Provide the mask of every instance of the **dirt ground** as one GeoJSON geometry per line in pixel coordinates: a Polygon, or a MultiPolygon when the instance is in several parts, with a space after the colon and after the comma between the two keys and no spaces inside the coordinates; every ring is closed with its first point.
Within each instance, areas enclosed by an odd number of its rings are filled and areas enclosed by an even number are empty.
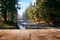
{"type": "Polygon", "coordinates": [[[31,30],[33,29],[29,30],[9,30],[5,29],[7,30],[0,30],[0,40],[60,40],[60,29],[41,29],[31,30]]]}

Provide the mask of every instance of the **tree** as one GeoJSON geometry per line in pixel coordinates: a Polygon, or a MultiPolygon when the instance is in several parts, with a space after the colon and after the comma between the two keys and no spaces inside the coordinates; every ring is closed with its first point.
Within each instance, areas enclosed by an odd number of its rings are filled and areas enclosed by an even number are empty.
{"type": "Polygon", "coordinates": [[[18,2],[18,0],[1,0],[1,5],[2,5],[1,9],[2,7],[2,12],[4,19],[4,23],[7,23],[7,21],[10,21],[6,19],[10,17],[10,18],[13,23],[12,19],[13,21],[14,17],[17,13],[17,8],[15,6],[18,2]],[[10,15],[9,17],[7,16],[10,15]]]}
{"type": "Polygon", "coordinates": [[[41,18],[45,20],[45,21],[49,20],[50,21],[54,21],[51,23],[55,24],[59,24],[60,22],[60,0],[42,0],[44,1],[40,0],[37,0],[36,5],[36,11],[33,13],[37,15],[36,16],[39,20],[41,18]]]}
{"type": "Polygon", "coordinates": [[[41,5],[43,5],[42,8],[43,6],[43,11],[41,13],[44,19],[45,18],[46,20],[49,19],[52,21],[52,19],[54,24],[59,24],[60,20],[60,0],[47,0],[47,2],[45,2],[41,5]],[[43,16],[43,14],[44,14],[44,15],[43,16]]]}

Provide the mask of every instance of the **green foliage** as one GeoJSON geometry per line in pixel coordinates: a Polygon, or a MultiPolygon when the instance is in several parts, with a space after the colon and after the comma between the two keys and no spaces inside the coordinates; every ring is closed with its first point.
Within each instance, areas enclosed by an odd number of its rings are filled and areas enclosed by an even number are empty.
{"type": "MultiPolygon", "coordinates": [[[[5,24],[8,24],[6,25],[10,26],[14,25],[15,26],[14,29],[17,25],[16,22],[17,18],[16,20],[17,14],[17,9],[19,9],[18,6],[18,1],[20,0],[0,0],[0,4],[2,4],[0,6],[1,10],[0,11],[3,18],[4,25],[5,24]],[[16,6],[18,7],[15,7],[16,6]]],[[[1,28],[5,28],[5,25],[3,27],[0,27],[1,28]]],[[[6,28],[7,28],[7,27],[6,26],[6,28]]],[[[11,28],[12,28],[13,27],[11,27],[11,28]]],[[[9,27],[9,28],[10,28],[10,27],[9,27]]]]}
{"type": "Polygon", "coordinates": [[[12,23],[15,16],[16,18],[17,13],[17,9],[18,7],[16,9],[15,5],[17,4],[18,5],[17,1],[18,3],[18,0],[0,0],[1,4],[0,2],[1,6],[2,11],[1,11],[3,15],[4,21],[4,23],[7,23],[7,21],[12,21],[12,23]],[[10,15],[10,16],[9,17],[9,15],[10,15]],[[10,20],[7,20],[8,19],[10,20]]]}
{"type": "Polygon", "coordinates": [[[48,20],[48,18],[51,22],[53,20],[55,22],[60,22],[60,0],[42,0],[44,1],[40,0],[37,0],[36,7],[36,12],[35,10],[34,14],[36,17],[38,19],[43,18],[41,19],[48,20]]]}

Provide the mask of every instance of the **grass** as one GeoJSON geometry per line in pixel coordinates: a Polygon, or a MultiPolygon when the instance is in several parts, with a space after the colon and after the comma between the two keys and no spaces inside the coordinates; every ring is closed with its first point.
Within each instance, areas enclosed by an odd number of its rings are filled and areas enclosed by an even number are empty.
{"type": "Polygon", "coordinates": [[[0,29],[19,29],[15,26],[6,24],[2,24],[4,25],[0,25],[0,29]]]}

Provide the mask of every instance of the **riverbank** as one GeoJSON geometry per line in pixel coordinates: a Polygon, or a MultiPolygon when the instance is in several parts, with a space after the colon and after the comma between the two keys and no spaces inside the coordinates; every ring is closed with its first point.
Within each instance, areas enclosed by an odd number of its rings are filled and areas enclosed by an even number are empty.
{"type": "Polygon", "coordinates": [[[17,27],[12,25],[5,24],[1,24],[3,25],[0,25],[0,29],[17,29],[17,27]]]}

